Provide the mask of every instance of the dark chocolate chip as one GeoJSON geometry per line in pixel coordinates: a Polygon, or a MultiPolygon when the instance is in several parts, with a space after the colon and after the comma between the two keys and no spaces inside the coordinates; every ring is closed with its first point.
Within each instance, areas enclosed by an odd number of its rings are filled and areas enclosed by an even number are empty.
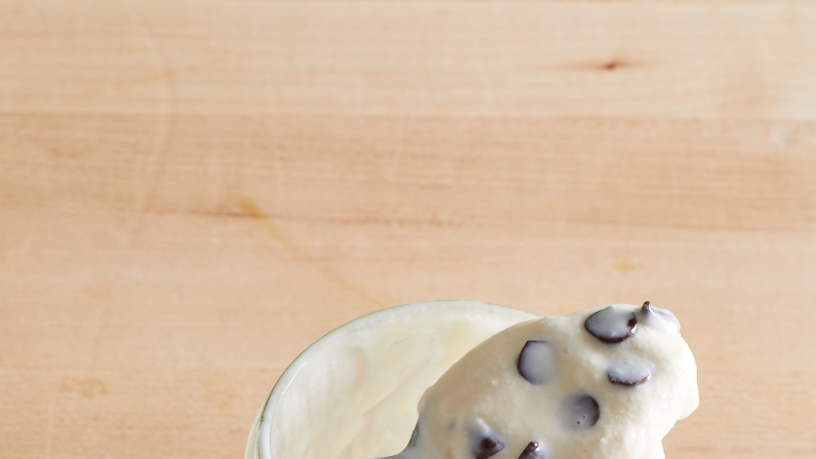
{"type": "Polygon", "coordinates": [[[531,383],[536,385],[543,384],[552,379],[556,369],[556,352],[553,346],[546,341],[540,340],[531,340],[526,342],[519,355],[517,363],[518,370],[522,377],[531,383]]]}
{"type": "Polygon", "coordinates": [[[526,447],[519,457],[518,459],[544,459],[544,454],[540,451],[538,442],[531,441],[526,447]]]}
{"type": "Polygon", "coordinates": [[[418,440],[419,432],[419,421],[418,421],[413,431],[408,444],[407,447],[411,447],[415,446],[418,440]]]}
{"type": "Polygon", "coordinates": [[[681,326],[678,320],[672,312],[666,309],[653,307],[649,301],[646,301],[643,305],[640,311],[641,319],[646,326],[654,328],[662,332],[670,334],[679,334],[681,326]]]}
{"type": "Polygon", "coordinates": [[[503,449],[505,445],[501,440],[491,437],[483,437],[476,446],[474,453],[474,459],[486,459],[494,455],[503,449]]]}
{"type": "Polygon", "coordinates": [[[647,382],[651,378],[651,373],[647,370],[641,370],[626,368],[616,368],[607,370],[608,380],[613,384],[633,387],[647,382]]]}
{"type": "Polygon", "coordinates": [[[621,342],[627,339],[633,335],[637,329],[637,319],[633,311],[620,306],[612,305],[597,312],[589,316],[585,322],[585,329],[596,338],[605,343],[612,344],[621,342]]]}
{"type": "Polygon", "coordinates": [[[600,416],[600,407],[597,401],[591,395],[579,395],[567,400],[563,406],[562,411],[562,419],[567,427],[577,430],[587,430],[594,426],[597,422],[600,416]]]}

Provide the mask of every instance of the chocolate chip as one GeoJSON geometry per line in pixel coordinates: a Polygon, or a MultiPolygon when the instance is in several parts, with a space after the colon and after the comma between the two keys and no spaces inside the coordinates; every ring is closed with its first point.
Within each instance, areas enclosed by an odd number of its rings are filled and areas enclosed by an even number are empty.
{"type": "Polygon", "coordinates": [[[538,442],[531,441],[526,447],[519,457],[518,459],[544,459],[544,454],[540,451],[538,442]]]}
{"type": "Polygon", "coordinates": [[[639,312],[641,319],[646,326],[654,328],[662,332],[670,334],[680,334],[680,323],[674,314],[670,311],[666,309],[652,307],[650,301],[646,301],[643,305],[639,312]]]}
{"type": "Polygon", "coordinates": [[[501,440],[491,437],[483,437],[476,446],[474,453],[474,459],[487,459],[503,449],[505,445],[501,440]]]}
{"type": "Polygon", "coordinates": [[[413,431],[408,444],[407,447],[411,447],[415,446],[418,440],[419,430],[419,421],[418,421],[413,431]]]}
{"type": "Polygon", "coordinates": [[[633,311],[617,305],[611,305],[589,316],[585,322],[585,329],[592,335],[604,343],[612,344],[621,342],[627,339],[633,335],[637,329],[637,319],[633,311]]]}
{"type": "Polygon", "coordinates": [[[576,430],[587,430],[594,426],[597,422],[600,416],[600,407],[597,401],[591,395],[579,395],[567,400],[562,407],[562,419],[566,427],[576,430]]]}
{"type": "Polygon", "coordinates": [[[556,352],[553,346],[546,341],[540,340],[531,340],[526,342],[519,355],[517,363],[518,370],[522,377],[531,383],[536,385],[543,384],[552,379],[556,369],[556,352]]]}
{"type": "Polygon", "coordinates": [[[649,370],[623,367],[616,368],[611,368],[607,370],[608,380],[613,384],[633,387],[647,382],[650,378],[652,373],[648,371],[649,370]]]}

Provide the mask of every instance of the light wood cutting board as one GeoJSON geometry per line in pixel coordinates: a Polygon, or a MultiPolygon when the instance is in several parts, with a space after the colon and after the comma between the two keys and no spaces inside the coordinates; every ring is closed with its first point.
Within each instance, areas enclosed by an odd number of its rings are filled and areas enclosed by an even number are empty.
{"type": "Polygon", "coordinates": [[[343,322],[386,306],[427,299],[474,299],[518,307],[539,314],[561,314],[613,302],[640,303],[646,299],[676,312],[697,358],[702,405],[666,438],[668,459],[816,457],[816,181],[816,3],[790,1],[656,2],[448,2],[103,1],[0,0],[0,458],[240,458],[252,419],[280,372],[309,343],[343,322]]]}

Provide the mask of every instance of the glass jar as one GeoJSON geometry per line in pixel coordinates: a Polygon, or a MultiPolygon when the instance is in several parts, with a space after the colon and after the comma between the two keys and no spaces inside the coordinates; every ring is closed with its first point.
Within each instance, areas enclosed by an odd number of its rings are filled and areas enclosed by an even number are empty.
{"type": "Polygon", "coordinates": [[[489,337],[510,326],[537,317],[519,310],[475,301],[432,301],[396,306],[363,316],[337,328],[316,341],[300,354],[281,375],[252,424],[244,459],[345,459],[386,456],[400,452],[407,442],[417,419],[416,406],[424,390],[435,382],[449,367],[469,350],[489,337]]]}

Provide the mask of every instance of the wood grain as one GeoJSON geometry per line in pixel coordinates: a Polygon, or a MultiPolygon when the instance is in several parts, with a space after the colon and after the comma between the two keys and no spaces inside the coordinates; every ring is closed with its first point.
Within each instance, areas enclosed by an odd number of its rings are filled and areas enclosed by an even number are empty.
{"type": "Polygon", "coordinates": [[[254,415],[282,369],[308,344],[335,326],[381,307],[426,299],[479,299],[552,315],[612,302],[652,302],[676,311],[698,362],[702,407],[666,438],[667,458],[816,457],[816,362],[810,352],[816,343],[816,9],[810,2],[472,2],[78,1],[0,1],[0,456],[7,458],[240,457],[254,415]]]}

